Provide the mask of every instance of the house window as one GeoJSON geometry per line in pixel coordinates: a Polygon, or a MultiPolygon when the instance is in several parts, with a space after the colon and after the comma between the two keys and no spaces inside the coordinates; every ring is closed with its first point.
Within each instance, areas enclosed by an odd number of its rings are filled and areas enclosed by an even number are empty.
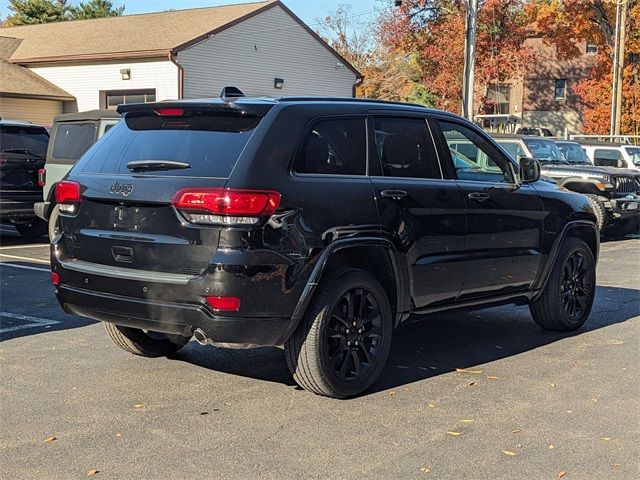
{"type": "Polygon", "coordinates": [[[102,91],[101,94],[101,107],[110,110],[114,110],[121,104],[141,103],[156,102],[156,93],[155,89],[141,89],[139,90],[124,90],[102,91]]]}
{"type": "Polygon", "coordinates": [[[510,95],[511,87],[508,85],[495,85],[490,87],[489,88],[488,96],[493,105],[493,114],[510,114],[510,95]]]}
{"type": "Polygon", "coordinates": [[[555,100],[565,100],[567,95],[567,80],[565,79],[556,79],[555,82],[555,91],[554,96],[555,100]]]}
{"type": "Polygon", "coordinates": [[[598,53],[598,46],[592,43],[588,42],[587,41],[586,48],[586,54],[589,55],[594,55],[598,53]]]}

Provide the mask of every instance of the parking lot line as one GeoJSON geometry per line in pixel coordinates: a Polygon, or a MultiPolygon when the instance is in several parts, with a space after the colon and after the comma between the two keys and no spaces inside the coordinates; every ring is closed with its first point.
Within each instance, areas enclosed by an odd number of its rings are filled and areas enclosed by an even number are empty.
{"type": "Polygon", "coordinates": [[[18,249],[44,247],[48,247],[51,245],[47,244],[31,244],[27,245],[20,245],[4,246],[0,246],[0,250],[18,249]]]}
{"type": "Polygon", "coordinates": [[[52,320],[18,314],[15,314],[7,312],[0,312],[0,316],[26,321],[31,323],[24,325],[16,326],[5,328],[0,328],[0,334],[23,329],[40,327],[44,326],[48,326],[61,323],[61,322],[52,320]]]}
{"type": "Polygon", "coordinates": [[[44,272],[50,273],[48,272],[52,271],[50,269],[35,267],[20,265],[8,264],[1,261],[0,262],[0,266],[29,270],[44,272]]]}
{"type": "Polygon", "coordinates": [[[43,264],[50,265],[50,262],[44,260],[27,257],[13,255],[5,254],[0,254],[0,257],[5,257],[7,258],[19,260],[31,262],[43,264]]]}

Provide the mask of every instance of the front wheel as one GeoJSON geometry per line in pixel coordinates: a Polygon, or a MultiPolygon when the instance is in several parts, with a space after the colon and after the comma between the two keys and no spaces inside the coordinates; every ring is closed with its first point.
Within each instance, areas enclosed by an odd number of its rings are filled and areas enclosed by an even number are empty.
{"type": "Polygon", "coordinates": [[[317,394],[337,398],[344,398],[354,396],[364,391],[372,385],[382,372],[390,350],[392,330],[392,315],[388,296],[381,286],[368,272],[349,268],[328,276],[321,284],[318,291],[299,326],[285,346],[287,364],[296,382],[302,387],[317,394]]]}
{"type": "Polygon", "coordinates": [[[529,306],[535,322],[544,329],[556,331],[571,331],[579,329],[586,321],[590,313],[595,296],[596,270],[595,262],[592,252],[585,242],[577,238],[569,238],[562,246],[547,283],[541,295],[529,306]]]}
{"type": "Polygon", "coordinates": [[[133,354],[148,357],[157,357],[169,355],[175,353],[188,343],[191,338],[180,335],[167,334],[122,326],[105,322],[104,325],[107,332],[111,339],[117,346],[126,351],[133,354]]]}

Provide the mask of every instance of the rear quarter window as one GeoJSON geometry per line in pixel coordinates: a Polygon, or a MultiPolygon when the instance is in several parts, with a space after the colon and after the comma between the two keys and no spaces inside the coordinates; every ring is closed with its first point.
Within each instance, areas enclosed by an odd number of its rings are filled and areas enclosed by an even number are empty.
{"type": "Polygon", "coordinates": [[[78,164],[77,170],[86,173],[121,174],[131,174],[126,165],[133,161],[174,161],[188,163],[191,167],[184,169],[137,171],[135,175],[206,177],[227,178],[261,119],[257,117],[242,117],[220,114],[190,116],[192,117],[160,118],[151,113],[139,115],[130,114],[111,128],[87,153],[78,164]]]}
{"type": "Polygon", "coordinates": [[[55,159],[77,161],[91,146],[95,142],[96,134],[96,125],[93,123],[77,123],[75,124],[61,124],[57,126],[53,141],[53,148],[51,156],[55,159]]]}

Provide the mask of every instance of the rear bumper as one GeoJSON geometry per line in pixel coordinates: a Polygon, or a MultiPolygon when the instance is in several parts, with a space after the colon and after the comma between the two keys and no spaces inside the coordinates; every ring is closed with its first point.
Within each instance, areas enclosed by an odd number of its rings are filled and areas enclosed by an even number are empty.
{"type": "Polygon", "coordinates": [[[34,211],[36,215],[37,216],[42,219],[46,221],[48,221],[48,220],[50,213],[50,202],[38,202],[34,204],[34,211]]]}
{"type": "Polygon", "coordinates": [[[184,304],[137,298],[92,291],[66,285],[62,285],[57,288],[57,295],[61,305],[66,312],[120,325],[154,331],[191,336],[196,328],[200,328],[215,342],[236,344],[281,345],[286,340],[285,333],[290,324],[290,318],[238,318],[218,316],[202,305],[184,304]]]}
{"type": "Polygon", "coordinates": [[[34,200],[20,200],[0,199],[0,216],[4,218],[15,219],[24,218],[26,219],[35,216],[34,207],[34,200]]]}

